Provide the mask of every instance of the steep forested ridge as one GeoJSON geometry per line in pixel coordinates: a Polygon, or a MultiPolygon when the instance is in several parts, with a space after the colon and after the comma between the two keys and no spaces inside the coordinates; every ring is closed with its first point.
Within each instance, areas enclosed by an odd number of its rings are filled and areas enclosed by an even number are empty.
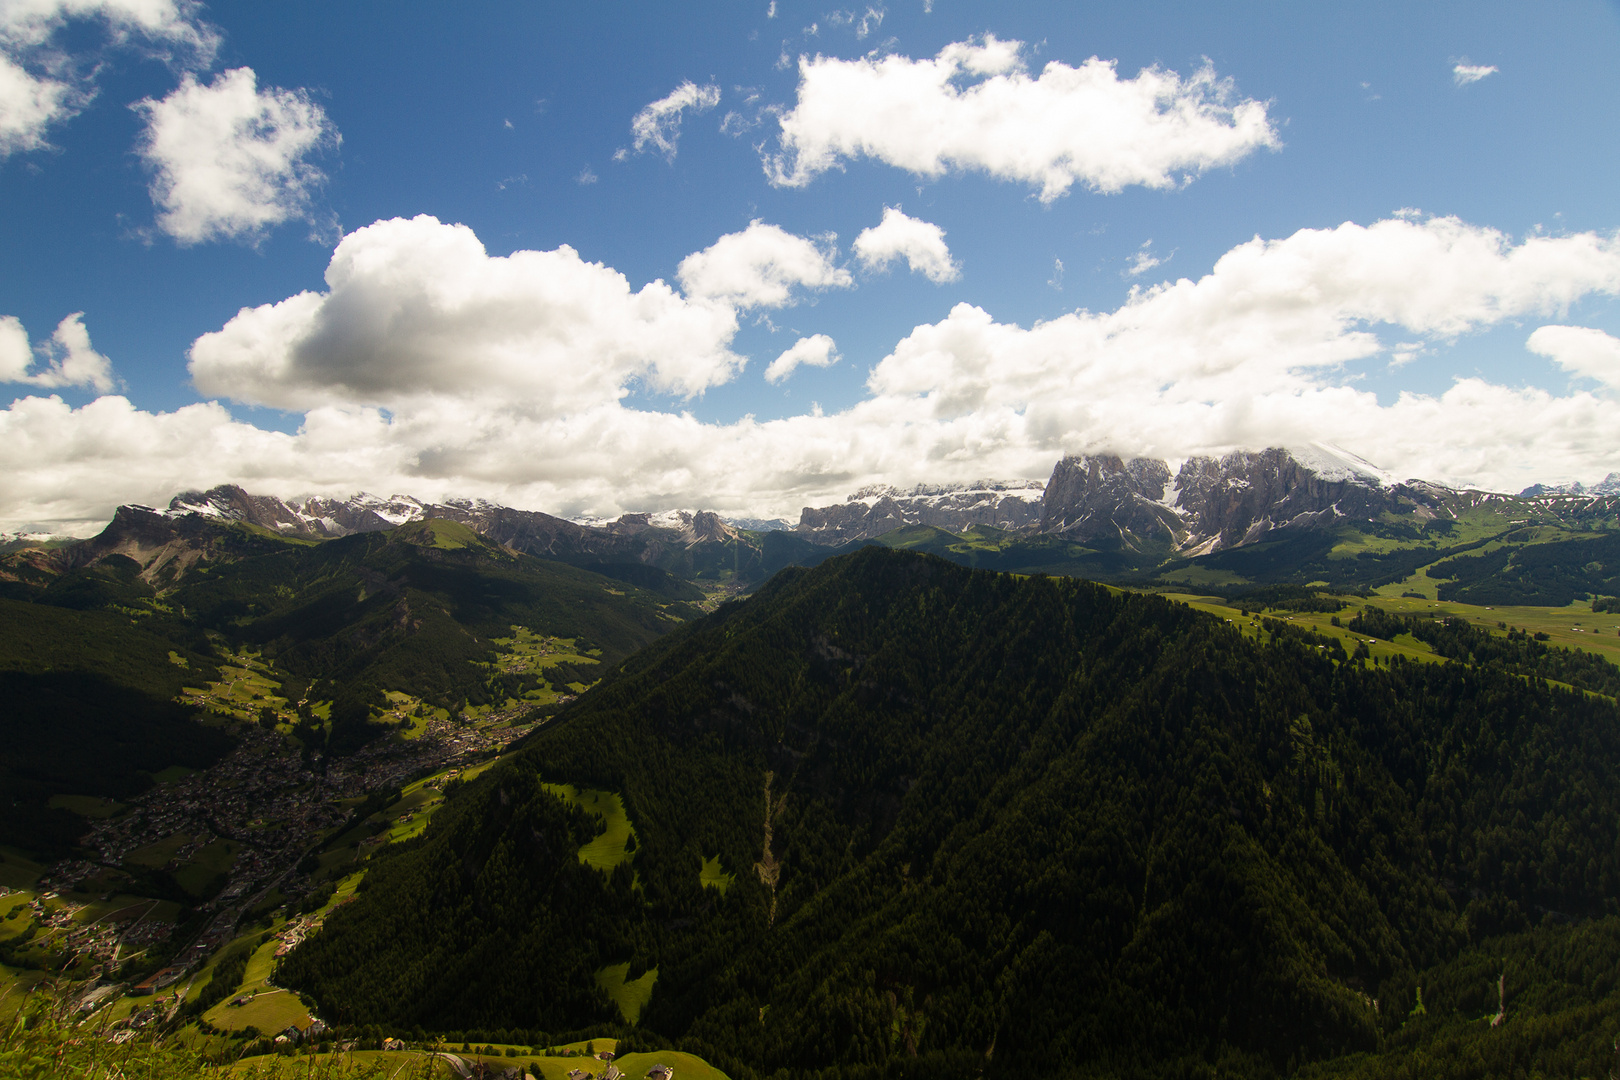
{"type": "Polygon", "coordinates": [[[379,863],[365,892],[287,960],[282,976],[346,1022],[559,1030],[603,1019],[609,1006],[579,975],[591,965],[626,961],[659,974],[640,1025],[745,1072],[919,1068],[945,1075],[1044,1073],[1152,1075],[1224,1065],[1252,1075],[1380,1046],[1406,1017],[1388,998],[1474,942],[1531,925],[1619,914],[1620,718],[1613,703],[1489,668],[1406,664],[1382,671],[1337,661],[1305,636],[1280,633],[1264,646],[1182,605],[1081,582],[974,572],[925,556],[870,548],[810,570],[786,570],[757,594],[652,645],[449,807],[424,838],[379,863]],[[540,780],[620,791],[639,840],[632,863],[593,879],[561,852],[564,809],[540,780]],[[726,892],[701,887],[699,865],[713,855],[736,880],[726,892]],[[471,925],[501,928],[499,945],[482,946],[471,925]],[[478,971],[465,995],[451,973],[478,971]]]}

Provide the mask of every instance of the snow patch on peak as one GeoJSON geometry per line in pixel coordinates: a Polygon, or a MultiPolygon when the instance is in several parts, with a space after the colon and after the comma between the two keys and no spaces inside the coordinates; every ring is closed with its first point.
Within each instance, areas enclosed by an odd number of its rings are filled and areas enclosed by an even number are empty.
{"type": "Polygon", "coordinates": [[[1399,481],[1393,474],[1340,447],[1320,442],[1313,442],[1301,447],[1290,447],[1286,450],[1298,463],[1325,481],[1334,482],[1346,481],[1385,487],[1394,487],[1399,481]]]}
{"type": "Polygon", "coordinates": [[[694,516],[693,512],[685,510],[667,510],[650,513],[647,516],[649,525],[654,527],[674,529],[678,530],[690,527],[694,516]]]}
{"type": "Polygon", "coordinates": [[[423,516],[424,506],[420,501],[410,496],[396,494],[387,498],[360,491],[345,502],[354,509],[367,510],[395,526],[419,519],[423,516]]]}

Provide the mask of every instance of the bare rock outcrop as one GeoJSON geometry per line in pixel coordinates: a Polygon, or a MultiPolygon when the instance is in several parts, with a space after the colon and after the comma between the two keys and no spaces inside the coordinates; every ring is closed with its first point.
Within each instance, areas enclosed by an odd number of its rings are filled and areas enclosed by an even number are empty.
{"type": "Polygon", "coordinates": [[[1136,457],[1127,461],[1116,455],[1067,456],[1058,463],[1046,487],[1040,531],[1083,541],[1102,539],[1119,541],[1133,548],[1149,542],[1174,543],[1185,533],[1181,517],[1166,501],[1171,475],[1166,462],[1136,457]]]}

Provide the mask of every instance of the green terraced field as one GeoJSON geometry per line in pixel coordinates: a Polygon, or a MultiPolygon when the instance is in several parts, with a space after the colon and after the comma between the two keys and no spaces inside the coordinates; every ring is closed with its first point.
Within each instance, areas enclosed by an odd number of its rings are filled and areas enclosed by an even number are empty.
{"type": "Polygon", "coordinates": [[[223,1030],[240,1031],[250,1026],[258,1029],[261,1033],[272,1034],[283,1030],[290,1025],[307,1026],[311,1020],[310,1014],[295,993],[273,988],[260,991],[244,1006],[233,1006],[228,999],[205,1013],[205,1019],[223,1030]]]}
{"type": "Polygon", "coordinates": [[[226,712],[238,719],[256,720],[262,708],[269,706],[289,720],[292,704],[280,694],[281,683],[274,668],[255,654],[245,650],[228,656],[220,665],[219,678],[201,687],[185,687],[185,699],[201,708],[226,712]]]}

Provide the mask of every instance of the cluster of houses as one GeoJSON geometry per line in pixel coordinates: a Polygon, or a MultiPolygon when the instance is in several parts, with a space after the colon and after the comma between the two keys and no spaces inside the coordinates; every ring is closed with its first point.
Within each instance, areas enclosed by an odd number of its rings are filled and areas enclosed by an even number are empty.
{"type": "Polygon", "coordinates": [[[279,943],[274,954],[278,959],[291,952],[304,940],[319,931],[324,921],[324,917],[318,913],[302,916],[286,925],[278,934],[279,943]]]}
{"type": "MultiPolygon", "coordinates": [[[[55,891],[45,891],[22,907],[40,927],[58,932],[41,941],[62,958],[61,963],[64,968],[71,968],[84,961],[91,963],[91,975],[100,976],[116,953],[118,938],[113,926],[100,921],[86,922],[81,919],[85,906],[62,900],[55,891]]],[[[8,894],[11,890],[5,889],[0,895],[8,894]]]]}

